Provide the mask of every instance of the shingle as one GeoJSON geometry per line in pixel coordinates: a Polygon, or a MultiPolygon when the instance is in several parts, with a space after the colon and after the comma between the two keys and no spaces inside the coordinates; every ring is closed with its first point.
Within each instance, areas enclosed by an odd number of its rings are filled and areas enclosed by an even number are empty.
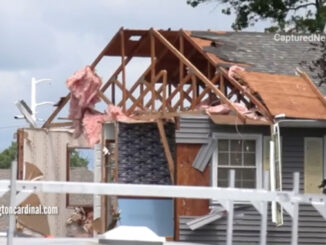
{"type": "MultiPolygon", "coordinates": [[[[208,32],[197,32],[199,31],[190,33],[194,37],[211,40],[217,45],[204,47],[204,51],[212,53],[224,60],[239,63],[249,64],[251,66],[247,70],[282,74],[295,74],[296,67],[298,67],[305,71],[312,78],[317,86],[321,80],[316,77],[316,72],[312,73],[308,68],[312,61],[320,57],[321,53],[319,50],[312,50],[313,47],[310,42],[289,42],[287,43],[274,40],[274,34],[266,33],[244,32],[228,32],[224,33],[208,32]]],[[[326,94],[326,84],[319,87],[320,91],[324,94],[326,94]]]]}

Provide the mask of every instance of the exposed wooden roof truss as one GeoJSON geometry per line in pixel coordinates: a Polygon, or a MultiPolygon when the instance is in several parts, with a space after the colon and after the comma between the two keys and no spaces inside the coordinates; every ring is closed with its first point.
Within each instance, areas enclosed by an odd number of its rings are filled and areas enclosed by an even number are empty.
{"type": "MultiPolygon", "coordinates": [[[[104,56],[121,56],[121,64],[103,85],[98,95],[105,103],[120,106],[127,115],[160,114],[162,118],[180,113],[197,112],[200,105],[206,100],[215,99],[216,104],[227,104],[235,116],[239,118],[242,123],[246,123],[246,118],[233,103],[235,102],[242,103],[249,109],[254,109],[271,123],[273,119],[268,109],[261,100],[242,85],[238,80],[229,77],[226,69],[218,65],[214,59],[192,40],[190,34],[182,30],[176,31],[159,31],[154,29],[146,30],[126,30],[121,28],[90,66],[95,69],[104,56]],[[126,84],[126,75],[127,64],[135,57],[149,57],[151,62],[147,68],[128,90],[126,84]]],[[[53,120],[69,100],[70,94],[62,98],[57,107],[42,127],[51,127],[53,120]]]]}

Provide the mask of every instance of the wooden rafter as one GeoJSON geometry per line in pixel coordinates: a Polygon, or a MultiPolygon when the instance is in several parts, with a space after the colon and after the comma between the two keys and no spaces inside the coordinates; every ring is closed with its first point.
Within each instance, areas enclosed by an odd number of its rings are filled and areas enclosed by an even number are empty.
{"type": "Polygon", "coordinates": [[[206,52],[204,52],[202,48],[199,47],[187,34],[183,29],[180,29],[180,32],[184,39],[188,41],[194,48],[208,60],[211,65],[215,67],[215,62],[208,56],[206,52]]]}
{"type": "Polygon", "coordinates": [[[181,108],[180,104],[181,105],[182,102],[183,104],[183,100],[186,99],[191,103],[192,102],[192,98],[190,97],[188,93],[192,90],[192,87],[189,87],[184,94],[184,97],[181,101],[181,97],[179,100],[174,106],[174,110],[176,110],[178,107],[179,105],[181,108]]]}
{"type": "MultiPolygon", "coordinates": [[[[142,93],[134,104],[129,108],[128,113],[128,114],[132,112],[133,112],[134,109],[139,105],[140,101],[144,98],[148,91],[150,91],[150,86],[147,86],[143,93],[142,93]]],[[[156,83],[160,78],[167,79],[167,71],[165,70],[161,70],[156,76],[154,79],[153,83],[156,83]]]]}
{"type": "MultiPolygon", "coordinates": [[[[134,54],[140,50],[145,44],[145,42],[143,42],[148,36],[147,32],[146,34],[142,36],[134,50],[133,49],[132,55],[131,55],[126,58],[125,59],[125,66],[130,62],[133,57],[133,53],[134,54]]],[[[114,79],[118,76],[122,69],[123,64],[120,64],[120,65],[107,81],[102,87],[101,90],[103,92],[107,91],[106,90],[110,85],[110,81],[114,79]]]]}
{"type": "Polygon", "coordinates": [[[161,119],[158,119],[157,121],[158,131],[159,129],[160,136],[165,154],[167,161],[170,174],[171,183],[174,184],[174,173],[175,171],[174,162],[170,149],[166,135],[163,122],[161,119]]]}
{"type": "Polygon", "coordinates": [[[122,71],[121,69],[122,75],[122,91],[123,111],[127,110],[126,109],[126,77],[125,66],[126,68],[125,59],[125,42],[124,33],[123,29],[121,30],[120,31],[120,37],[121,43],[120,41],[121,49],[121,57],[122,71]]]}
{"type": "MultiPolygon", "coordinates": [[[[48,128],[52,122],[53,120],[59,113],[67,103],[70,99],[71,93],[68,93],[61,101],[60,105],[55,109],[42,126],[42,128],[48,128]]],[[[119,35],[119,33],[122,29],[121,27],[119,31],[115,35],[107,45],[92,63],[91,66],[92,69],[96,68],[95,67],[100,61],[103,57],[106,52],[112,45],[119,35]]]]}
{"type": "MultiPolygon", "coordinates": [[[[142,93],[131,107],[128,109],[127,114],[129,114],[133,112],[137,107],[138,106],[141,104],[141,105],[143,104],[143,100],[146,95],[150,90],[150,86],[146,86],[146,87],[143,91],[142,93]]],[[[143,82],[142,80],[142,83],[146,83],[145,79],[143,82]]]]}
{"type": "Polygon", "coordinates": [[[178,83],[177,88],[172,91],[171,95],[167,98],[167,102],[170,103],[168,102],[172,102],[172,100],[175,96],[180,90],[185,83],[191,78],[191,74],[190,73],[188,74],[178,83]]]}
{"type": "Polygon", "coordinates": [[[103,92],[99,91],[99,97],[108,105],[112,105],[112,103],[106,96],[103,92]]]}
{"type": "MultiPolygon", "coordinates": [[[[173,112],[178,108],[184,112],[185,101],[186,105],[190,102],[190,109],[194,109],[209,92],[213,93],[220,99],[221,103],[227,104],[236,114],[243,123],[247,119],[230,100],[237,96],[237,101],[243,101],[249,107],[254,106],[266,117],[271,121],[273,120],[272,116],[264,104],[257,98],[248,91],[235,79],[228,77],[225,68],[218,68],[220,72],[216,74],[214,61],[194,42],[188,34],[181,29],[178,34],[175,40],[170,41],[159,31],[152,29],[141,34],[141,38],[133,46],[132,50],[127,49],[124,30],[122,27],[92,64],[92,69],[96,66],[111,47],[113,42],[118,43],[120,42],[121,64],[102,87],[98,96],[107,104],[116,104],[115,97],[116,89],[122,90],[122,99],[117,105],[122,107],[128,113],[133,112],[136,107],[146,110],[147,107],[155,111],[155,100],[158,99],[162,102],[157,110],[173,112]],[[130,89],[126,89],[126,66],[136,53],[143,53],[144,46],[149,44],[151,64],[143,74],[130,89]],[[167,70],[163,78],[161,71],[155,71],[163,68],[168,59],[162,58],[168,54],[172,54],[174,63],[176,57],[179,64],[179,68],[174,70],[168,66],[166,68],[169,72],[169,84],[167,81],[167,70]],[[179,77],[179,83],[176,83],[176,89],[171,91],[172,84],[171,79],[175,77],[179,77]],[[111,85],[112,89],[112,98],[106,97],[104,93],[111,85]],[[151,98],[145,106],[143,102],[146,96],[151,91],[151,98]],[[185,53],[185,44],[194,46],[191,51],[185,53]],[[179,92],[181,98],[173,105],[172,101],[179,92]],[[155,85],[161,77],[164,83],[158,88],[155,85]],[[207,59],[207,70],[205,64],[196,66],[203,59],[207,59]],[[126,102],[130,99],[133,103],[130,108],[126,108],[126,102]],[[141,93],[138,99],[134,92],[139,88],[141,93]],[[199,59],[190,59],[194,54],[199,54],[199,59]],[[118,81],[117,78],[122,73],[122,80],[118,81]],[[185,83],[189,82],[190,86],[185,89],[185,83]],[[200,87],[203,87],[203,91],[199,92],[200,87]],[[184,75],[186,69],[189,74],[184,75]],[[216,81],[220,81],[217,86],[216,81]],[[225,91],[229,91],[228,96],[225,91]],[[190,61],[194,61],[196,65],[190,61]]],[[[54,119],[70,99],[70,93],[64,97],[59,105],[44,124],[43,127],[49,127],[54,119]]],[[[326,103],[325,99],[322,103],[326,103]]]]}
{"type": "Polygon", "coordinates": [[[210,87],[213,92],[218,96],[219,96],[222,102],[228,104],[233,111],[237,114],[241,121],[245,122],[245,118],[241,113],[232,103],[228,98],[226,98],[224,94],[217,88],[215,86],[203,73],[198,70],[196,66],[195,66],[182,54],[161,34],[157,31],[151,28],[150,31],[153,32],[154,36],[164,45],[178,58],[184,63],[184,65],[188,66],[197,77],[206,84],[206,86],[210,87]]]}
{"type": "MultiPolygon", "coordinates": [[[[144,85],[143,81],[147,74],[151,71],[152,67],[152,65],[149,65],[149,66],[137,80],[128,92],[127,95],[127,99],[129,98],[129,94],[132,95],[137,88],[139,85],[141,89],[141,93],[143,90],[143,83],[144,85]]],[[[121,106],[122,102],[123,101],[121,101],[118,106],[121,106]]]]}
{"type": "MultiPolygon", "coordinates": [[[[59,113],[67,103],[69,101],[71,94],[69,93],[62,99],[60,104],[52,113],[48,118],[46,122],[42,125],[42,128],[48,128],[54,119],[59,113]]],[[[129,63],[133,56],[134,55],[131,55],[126,58],[125,59],[107,81],[102,87],[100,91],[103,93],[105,92],[107,88],[111,85],[113,81],[123,69],[123,65],[125,66],[129,63]]],[[[91,68],[94,69],[104,56],[105,54],[111,47],[116,40],[121,34],[119,33],[123,32],[123,28],[120,28],[119,30],[111,40],[91,64],[91,68]]],[[[142,36],[137,45],[133,51],[133,54],[137,52],[146,43],[142,41],[147,38],[148,34],[146,32],[146,34],[142,36]]],[[[113,94],[112,103],[115,104],[114,94],[114,85],[112,88],[113,91],[112,96],[113,94]]]]}
{"type": "Polygon", "coordinates": [[[226,70],[224,68],[220,67],[219,69],[224,78],[228,80],[230,84],[231,84],[237,89],[243,93],[244,95],[248,97],[253,104],[255,104],[255,105],[261,113],[268,118],[270,122],[273,122],[273,117],[267,108],[254,96],[248,91],[237,81],[233,78],[228,76],[228,74],[226,70]]]}
{"type": "MultiPolygon", "coordinates": [[[[197,105],[202,100],[206,94],[210,92],[210,88],[206,87],[198,96],[195,101],[194,105],[193,106],[197,105]]],[[[220,78],[220,76],[216,74],[211,81],[212,81],[212,83],[216,84],[216,82],[218,82],[220,78]]],[[[191,108],[191,109],[195,109],[193,108],[195,107],[191,108]]]]}
{"type": "Polygon", "coordinates": [[[108,51],[119,36],[121,30],[122,32],[123,30],[122,26],[119,30],[107,45],[96,58],[93,62],[92,61],[91,67],[93,70],[96,66],[101,60],[107,51],[107,49],[108,51]]]}
{"type": "Polygon", "coordinates": [[[42,128],[48,128],[51,123],[53,120],[58,114],[66,104],[69,100],[71,95],[70,93],[65,97],[63,98],[65,99],[62,99],[60,104],[52,113],[48,118],[46,122],[43,124],[42,128]]]}
{"type": "Polygon", "coordinates": [[[196,78],[193,74],[191,78],[192,84],[192,91],[193,95],[192,100],[192,104],[194,105],[197,98],[197,83],[196,78]]]}

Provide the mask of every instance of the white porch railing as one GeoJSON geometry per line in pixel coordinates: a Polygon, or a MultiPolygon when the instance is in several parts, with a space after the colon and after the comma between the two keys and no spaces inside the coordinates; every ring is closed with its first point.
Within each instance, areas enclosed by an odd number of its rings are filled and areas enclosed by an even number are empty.
{"type": "MultiPolygon", "coordinates": [[[[10,205],[15,206],[16,203],[15,198],[22,199],[18,196],[27,196],[34,192],[54,193],[87,194],[122,196],[145,197],[178,198],[205,199],[210,199],[219,200],[221,204],[228,212],[227,225],[227,244],[232,245],[233,223],[233,202],[247,202],[252,204],[261,215],[261,225],[260,244],[266,244],[267,228],[267,204],[274,201],[278,202],[289,214],[292,219],[292,243],[293,245],[298,243],[298,204],[311,204],[326,221],[326,195],[316,194],[299,194],[299,173],[294,173],[294,187],[293,191],[269,191],[265,189],[239,189],[230,187],[226,188],[191,186],[178,186],[156,185],[105,183],[66,182],[54,181],[31,181],[15,180],[15,174],[12,175],[12,180],[0,180],[0,196],[9,191],[18,195],[11,195],[10,205]]],[[[11,244],[14,226],[12,217],[9,225],[8,244],[11,244]]],[[[235,186],[235,171],[230,170],[229,186],[235,186]]],[[[267,187],[268,174],[265,172],[265,187],[267,187]]],[[[16,163],[13,163],[12,170],[16,173],[16,163]]]]}

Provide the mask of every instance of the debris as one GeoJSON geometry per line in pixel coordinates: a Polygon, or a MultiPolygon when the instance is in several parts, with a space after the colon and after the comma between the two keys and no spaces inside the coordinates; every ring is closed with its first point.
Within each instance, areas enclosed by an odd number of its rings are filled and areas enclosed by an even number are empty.
{"type": "Polygon", "coordinates": [[[90,67],[91,66],[85,66],[84,68],[76,72],[67,80],[66,84],[68,88],[71,92],[71,97],[69,114],[69,118],[73,120],[75,131],[74,133],[77,138],[82,132],[82,121],[84,114],[87,109],[93,109],[96,103],[99,101],[98,94],[99,89],[102,83],[100,77],[96,75],[90,67]]]}
{"type": "MultiPolygon", "coordinates": [[[[17,220],[22,226],[27,228],[44,236],[50,235],[50,227],[48,221],[48,216],[44,214],[33,215],[23,214],[21,215],[17,215],[17,220]]],[[[24,200],[19,206],[22,208],[27,207],[33,207],[37,208],[41,207],[41,202],[39,197],[35,194],[32,194],[24,200]]]]}
{"type": "Polygon", "coordinates": [[[101,140],[100,139],[102,128],[102,124],[107,120],[108,116],[109,115],[99,113],[97,112],[89,111],[89,110],[85,112],[83,120],[83,131],[87,139],[90,146],[92,147],[97,143],[101,140]]]}
{"type": "MultiPolygon", "coordinates": [[[[219,104],[221,105],[213,106],[203,106],[203,107],[208,115],[215,114],[226,115],[230,113],[231,111],[229,105],[225,104],[219,104]]],[[[244,105],[240,103],[232,103],[233,105],[240,113],[248,118],[256,120],[261,120],[264,118],[260,116],[253,110],[248,110],[248,108],[244,105]]]]}
{"type": "Polygon", "coordinates": [[[93,212],[91,211],[87,213],[84,209],[80,207],[76,207],[71,215],[66,221],[67,233],[66,235],[69,237],[91,237],[93,233],[93,224],[92,226],[93,220],[93,212]]]}
{"type": "Polygon", "coordinates": [[[245,71],[245,69],[239,66],[235,65],[234,65],[230,67],[228,72],[228,76],[231,78],[235,78],[235,75],[237,71],[245,71]]]}
{"type": "Polygon", "coordinates": [[[318,187],[321,188],[323,188],[323,194],[326,194],[326,179],[324,179],[318,187]]]}
{"type": "Polygon", "coordinates": [[[68,79],[66,83],[68,88],[71,92],[71,97],[70,110],[69,117],[73,119],[81,119],[83,115],[83,110],[89,108],[94,108],[94,106],[99,100],[97,95],[100,87],[102,83],[100,77],[95,74],[89,66],[87,66],[82,69],[76,72],[68,79]]]}

